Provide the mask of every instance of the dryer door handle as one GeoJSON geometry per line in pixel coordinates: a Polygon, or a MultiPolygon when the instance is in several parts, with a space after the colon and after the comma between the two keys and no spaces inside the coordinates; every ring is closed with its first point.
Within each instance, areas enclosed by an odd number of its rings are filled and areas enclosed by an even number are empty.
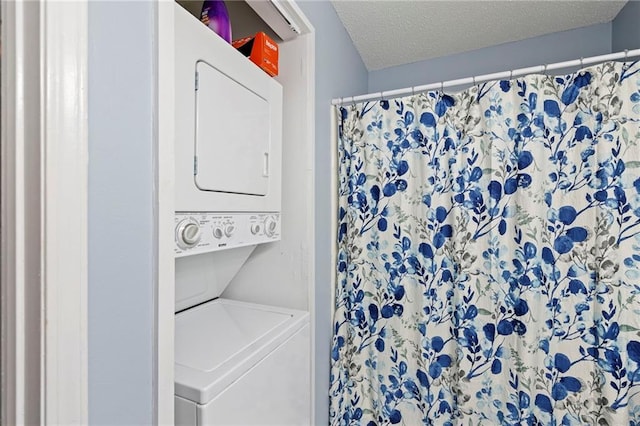
{"type": "Polygon", "coordinates": [[[267,152],[265,152],[263,158],[263,177],[269,177],[269,153],[267,152]]]}

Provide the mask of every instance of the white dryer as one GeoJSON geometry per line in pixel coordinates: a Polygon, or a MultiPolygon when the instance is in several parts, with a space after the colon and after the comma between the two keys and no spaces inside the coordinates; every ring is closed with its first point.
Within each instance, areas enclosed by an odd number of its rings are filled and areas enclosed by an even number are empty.
{"type": "Polygon", "coordinates": [[[176,139],[175,144],[176,212],[279,212],[281,204],[282,110],[283,87],[180,6],[175,4],[175,61],[176,139]]]}
{"type": "Polygon", "coordinates": [[[282,86],[253,64],[179,5],[175,3],[175,133],[175,225],[176,255],[180,256],[226,249],[238,232],[257,243],[280,240],[282,133],[282,86]]]}

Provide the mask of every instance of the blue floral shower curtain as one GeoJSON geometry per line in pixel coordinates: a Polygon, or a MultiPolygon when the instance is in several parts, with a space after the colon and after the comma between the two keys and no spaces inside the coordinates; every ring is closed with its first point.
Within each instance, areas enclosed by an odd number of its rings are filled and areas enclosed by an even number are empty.
{"type": "Polygon", "coordinates": [[[564,77],[533,75],[514,80],[489,82],[456,94],[427,93],[394,100],[362,103],[339,108],[339,250],[331,376],[331,424],[338,425],[432,424],[437,425],[565,425],[584,424],[615,425],[640,424],[640,63],[609,63],[594,66],[564,77]]]}

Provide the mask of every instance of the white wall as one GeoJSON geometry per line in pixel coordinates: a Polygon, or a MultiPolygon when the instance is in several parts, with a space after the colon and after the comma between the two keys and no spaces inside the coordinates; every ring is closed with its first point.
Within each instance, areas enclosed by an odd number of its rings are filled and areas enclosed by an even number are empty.
{"type": "Polygon", "coordinates": [[[89,6],[89,59],[88,82],[89,132],[89,274],[88,304],[89,362],[89,420],[91,425],[143,425],[152,423],[153,303],[154,268],[152,257],[154,240],[152,203],[153,185],[152,152],[153,148],[152,93],[154,66],[152,57],[154,6],[152,2],[130,2],[90,1],[89,6]]]}

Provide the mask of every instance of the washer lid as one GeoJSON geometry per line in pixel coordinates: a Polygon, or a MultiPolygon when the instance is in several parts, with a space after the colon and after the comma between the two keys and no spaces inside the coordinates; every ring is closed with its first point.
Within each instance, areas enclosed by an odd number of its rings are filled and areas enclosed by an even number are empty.
{"type": "Polygon", "coordinates": [[[221,299],[217,299],[177,314],[175,318],[175,394],[200,404],[207,403],[277,348],[291,336],[309,322],[308,312],[221,299]]]}
{"type": "Polygon", "coordinates": [[[221,367],[240,353],[249,350],[259,342],[261,337],[293,317],[291,314],[253,309],[245,306],[218,302],[205,305],[182,313],[176,316],[176,346],[175,363],[205,372],[210,372],[221,367]]]}

